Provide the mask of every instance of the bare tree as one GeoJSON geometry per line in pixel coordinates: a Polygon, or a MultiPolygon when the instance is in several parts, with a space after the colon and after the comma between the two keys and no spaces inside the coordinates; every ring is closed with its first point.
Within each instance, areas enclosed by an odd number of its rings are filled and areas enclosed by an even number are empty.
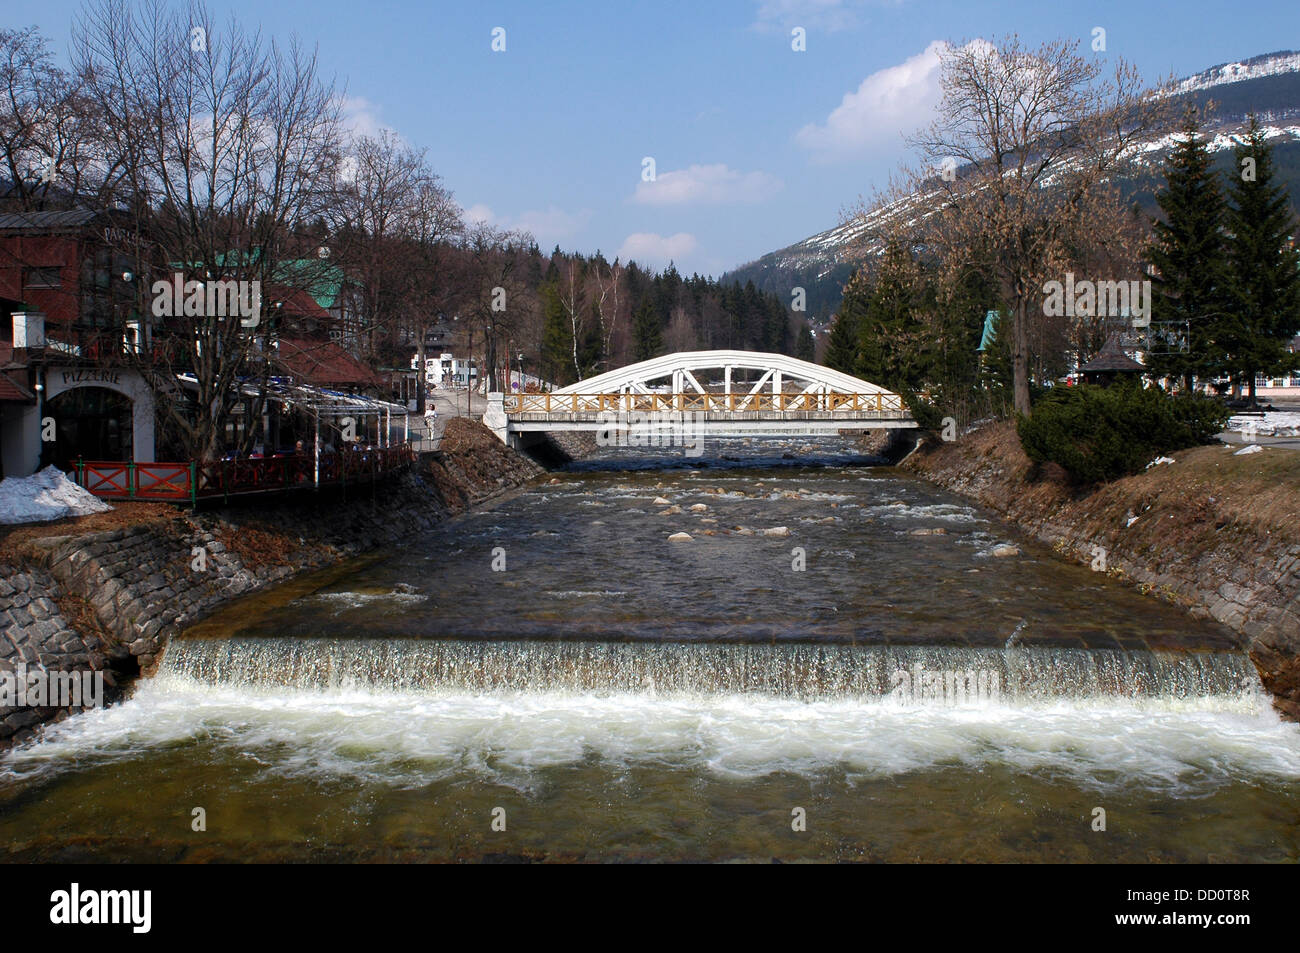
{"type": "Polygon", "coordinates": [[[417,365],[419,372],[417,387],[418,412],[423,412],[426,398],[425,388],[426,344],[429,328],[451,307],[457,289],[451,259],[455,252],[452,241],[463,233],[464,227],[460,211],[451,194],[431,172],[426,172],[417,184],[411,205],[406,235],[411,251],[406,279],[407,325],[415,335],[417,365]]]}
{"type": "Polygon", "coordinates": [[[613,352],[613,339],[620,326],[620,319],[625,304],[623,292],[624,267],[617,257],[611,266],[598,253],[591,263],[591,271],[595,286],[594,307],[599,329],[602,363],[608,364],[613,352]]]}
{"type": "Polygon", "coordinates": [[[315,54],[292,42],[287,47],[244,29],[233,18],[220,30],[201,2],[175,12],[161,0],[108,0],[83,12],[74,30],[74,62],[100,126],[101,175],[110,200],[123,209],[127,226],[116,250],[134,261],[137,314],[149,316],[136,347],[126,348],[126,359],[139,363],[157,392],[159,408],[192,457],[213,457],[241,388],[253,387],[263,401],[270,371],[274,302],[259,302],[254,316],[213,313],[212,307],[165,307],[168,281],[246,282],[277,293],[309,288],[314,278],[285,267],[305,256],[297,230],[322,215],[332,198],[340,155],[338,99],[332,84],[319,77],[315,54]],[[187,375],[189,400],[176,390],[177,373],[187,375]]]}
{"type": "Polygon", "coordinates": [[[467,319],[471,333],[476,329],[481,331],[489,391],[501,389],[499,352],[503,344],[515,331],[525,316],[527,298],[521,274],[521,261],[524,250],[533,242],[530,234],[498,229],[486,223],[478,223],[470,229],[462,244],[463,274],[461,314],[467,319]]]}
{"type": "Polygon", "coordinates": [[[571,355],[576,381],[588,376],[580,354],[586,330],[586,313],[588,309],[588,291],[586,285],[586,266],[575,254],[564,257],[559,269],[560,277],[557,287],[558,297],[570,328],[571,355]]]}
{"type": "Polygon", "coordinates": [[[1077,41],[1056,40],[1031,50],[1015,35],[990,43],[979,40],[945,49],[941,62],[942,100],[934,123],[908,140],[920,156],[921,168],[906,171],[883,198],[858,212],[879,248],[881,231],[950,262],[953,275],[977,252],[992,264],[1004,303],[1010,308],[1015,406],[1020,413],[1030,413],[1029,372],[1034,303],[1042,297],[1041,285],[1081,259],[1079,252],[1123,235],[1107,231],[1124,218],[1117,194],[1109,185],[1136,156],[1133,147],[1167,119],[1158,99],[1143,91],[1136,69],[1119,59],[1107,75],[1099,58],[1079,55],[1077,41]]]}
{"type": "Polygon", "coordinates": [[[664,341],[667,352],[688,351],[695,350],[699,344],[699,336],[696,322],[684,307],[677,306],[672,309],[670,320],[664,333],[664,341]]]}
{"type": "Polygon", "coordinates": [[[75,202],[87,184],[86,179],[99,157],[95,147],[95,117],[85,96],[80,78],[57,67],[43,37],[33,27],[22,30],[0,30],[0,152],[9,189],[4,204],[17,210],[32,211],[75,202]]]}
{"type": "Polygon", "coordinates": [[[423,150],[412,148],[387,129],[376,136],[359,136],[347,151],[337,197],[330,210],[340,261],[356,284],[359,303],[359,327],[345,329],[348,345],[359,354],[374,360],[379,343],[392,337],[408,311],[409,272],[413,266],[405,240],[418,228],[415,219],[420,189],[428,175],[423,150]]]}

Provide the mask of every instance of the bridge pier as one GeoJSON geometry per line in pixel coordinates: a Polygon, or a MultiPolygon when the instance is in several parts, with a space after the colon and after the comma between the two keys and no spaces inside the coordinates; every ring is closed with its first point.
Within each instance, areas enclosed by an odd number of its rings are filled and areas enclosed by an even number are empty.
{"type": "Polygon", "coordinates": [[[511,446],[508,422],[504,407],[504,392],[492,392],[487,395],[487,405],[481,421],[504,443],[511,446]]]}

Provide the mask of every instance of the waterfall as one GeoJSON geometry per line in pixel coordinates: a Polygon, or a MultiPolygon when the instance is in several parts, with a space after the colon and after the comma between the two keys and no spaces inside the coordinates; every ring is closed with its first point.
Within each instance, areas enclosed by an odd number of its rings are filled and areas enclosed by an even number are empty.
{"type": "Polygon", "coordinates": [[[224,639],[180,638],[169,645],[157,676],[161,687],[192,683],[259,690],[403,692],[616,694],[673,696],[756,695],[807,701],[848,698],[889,700],[920,705],[1013,705],[1056,699],[1254,700],[1261,690],[1253,665],[1244,654],[1223,652],[1162,652],[1033,647],[1008,649],[943,646],[863,646],[835,644],[524,640],[517,641],[338,638],[281,639],[244,637],[224,639]]]}

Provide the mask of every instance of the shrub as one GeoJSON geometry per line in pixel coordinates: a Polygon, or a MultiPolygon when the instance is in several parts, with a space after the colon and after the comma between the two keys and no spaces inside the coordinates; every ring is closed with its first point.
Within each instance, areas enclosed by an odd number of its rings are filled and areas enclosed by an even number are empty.
{"type": "Polygon", "coordinates": [[[934,431],[941,427],[944,415],[940,409],[920,395],[909,391],[903,391],[902,396],[905,405],[920,429],[934,431]]]}
{"type": "Polygon", "coordinates": [[[1198,395],[1174,397],[1157,388],[1145,389],[1135,383],[1120,383],[1107,388],[1088,386],[1055,388],[1035,405],[1031,417],[1017,416],[1017,431],[1025,452],[1034,463],[1057,463],[1078,483],[1089,484],[1115,479],[1141,471],[1151,460],[1162,454],[1213,441],[1230,414],[1220,401],[1198,395]]]}

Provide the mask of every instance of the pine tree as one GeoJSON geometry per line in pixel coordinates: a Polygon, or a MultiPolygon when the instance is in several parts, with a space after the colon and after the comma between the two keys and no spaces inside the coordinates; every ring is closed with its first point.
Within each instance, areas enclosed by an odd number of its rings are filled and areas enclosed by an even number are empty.
{"type": "Polygon", "coordinates": [[[806,322],[801,325],[798,334],[794,357],[809,362],[815,361],[815,341],[809,326],[806,322]]]}
{"type": "Polygon", "coordinates": [[[1230,356],[1229,369],[1248,384],[1250,404],[1254,404],[1256,375],[1284,374],[1297,367],[1300,356],[1290,353],[1286,345],[1300,330],[1300,257],[1288,241],[1294,226],[1286,187],[1275,183],[1276,173],[1272,147],[1268,144],[1256,117],[1252,112],[1245,138],[1235,149],[1237,175],[1233,177],[1229,191],[1232,205],[1227,212],[1230,308],[1236,320],[1236,334],[1225,344],[1230,356]]]}
{"type": "Polygon", "coordinates": [[[539,290],[544,316],[541,356],[541,361],[544,372],[553,383],[561,386],[574,381],[572,357],[572,328],[556,284],[546,283],[539,290]]]}
{"type": "Polygon", "coordinates": [[[645,296],[633,317],[633,353],[635,361],[643,361],[660,355],[663,350],[662,324],[652,296],[645,296]]]}
{"type": "Polygon", "coordinates": [[[1157,193],[1157,202],[1165,216],[1154,223],[1155,240],[1148,250],[1148,260],[1157,269],[1152,278],[1152,319],[1157,322],[1177,322],[1188,327],[1188,353],[1151,354],[1147,363],[1154,374],[1182,378],[1185,389],[1192,390],[1195,376],[1212,377],[1225,370],[1224,340],[1232,336],[1227,297],[1228,265],[1224,238],[1225,202],[1195,110],[1189,109],[1184,118],[1182,139],[1166,161],[1166,186],[1157,193]]]}
{"type": "Polygon", "coordinates": [[[860,333],[859,323],[865,308],[865,288],[855,275],[846,285],[840,307],[832,326],[822,364],[834,370],[853,375],[857,370],[860,333]]]}
{"type": "Polygon", "coordinates": [[[759,293],[765,305],[765,317],[763,351],[788,354],[790,346],[794,342],[790,341],[790,313],[778,295],[767,293],[759,293]]]}
{"type": "Polygon", "coordinates": [[[867,301],[866,312],[859,324],[860,346],[856,374],[867,380],[905,393],[920,390],[926,382],[929,359],[927,338],[918,315],[921,288],[916,264],[907,250],[897,243],[891,242],[885,249],[867,301]]]}

